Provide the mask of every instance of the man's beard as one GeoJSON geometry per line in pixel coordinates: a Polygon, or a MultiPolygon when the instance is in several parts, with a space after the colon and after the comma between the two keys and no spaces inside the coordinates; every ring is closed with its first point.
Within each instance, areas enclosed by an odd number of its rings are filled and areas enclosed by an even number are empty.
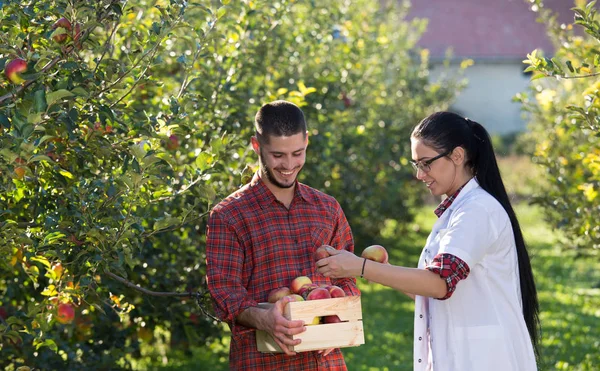
{"type": "Polygon", "coordinates": [[[285,189],[293,187],[295,185],[295,181],[288,185],[289,184],[283,184],[277,180],[272,171],[266,164],[266,161],[263,159],[262,150],[259,154],[259,160],[260,166],[262,170],[262,174],[266,176],[270,183],[274,185],[279,188],[285,189]]]}

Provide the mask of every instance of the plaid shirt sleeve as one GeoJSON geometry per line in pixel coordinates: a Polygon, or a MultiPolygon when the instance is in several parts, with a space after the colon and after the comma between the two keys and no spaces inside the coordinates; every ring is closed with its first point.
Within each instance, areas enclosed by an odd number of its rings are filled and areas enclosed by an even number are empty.
{"type": "MultiPolygon", "coordinates": [[[[336,201],[336,209],[335,214],[337,223],[333,238],[330,245],[339,249],[344,249],[350,252],[354,253],[354,243],[353,238],[349,224],[340,205],[336,201]]],[[[356,278],[343,278],[339,279],[331,279],[332,284],[338,286],[343,289],[347,296],[356,296],[360,295],[360,292],[356,285],[356,278]]]]}
{"type": "Polygon", "coordinates": [[[438,274],[441,278],[445,280],[447,287],[447,295],[439,300],[445,300],[451,297],[459,281],[466,279],[470,272],[469,266],[461,259],[451,254],[446,253],[442,253],[435,256],[433,260],[425,269],[438,274]]]}
{"type": "Polygon", "coordinates": [[[244,257],[243,252],[234,228],[223,220],[221,215],[213,210],[208,221],[206,246],[207,262],[207,275],[208,287],[214,302],[217,316],[229,324],[233,333],[237,316],[247,308],[257,306],[257,302],[250,298],[241,280],[244,257]]]}

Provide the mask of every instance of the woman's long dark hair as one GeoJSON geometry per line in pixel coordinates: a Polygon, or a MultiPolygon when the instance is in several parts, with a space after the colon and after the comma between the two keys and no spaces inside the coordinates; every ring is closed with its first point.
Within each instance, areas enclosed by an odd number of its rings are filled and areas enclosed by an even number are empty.
{"type": "Polygon", "coordinates": [[[437,112],[422,120],[413,130],[412,137],[416,139],[420,139],[427,145],[435,149],[440,153],[449,152],[459,146],[465,148],[467,161],[466,165],[471,168],[480,186],[497,200],[504,208],[510,219],[516,244],[523,309],[523,314],[534,349],[536,358],[540,359],[539,345],[540,331],[538,298],[530,261],[520,226],[511,204],[500,174],[490,136],[485,128],[478,123],[451,112],[437,112]]]}

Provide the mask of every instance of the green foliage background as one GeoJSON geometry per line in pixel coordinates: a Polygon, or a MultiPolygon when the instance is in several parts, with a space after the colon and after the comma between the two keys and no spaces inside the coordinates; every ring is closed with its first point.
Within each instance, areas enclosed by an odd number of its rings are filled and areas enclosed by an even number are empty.
{"type": "Polygon", "coordinates": [[[598,219],[600,207],[600,85],[598,78],[600,63],[600,51],[597,46],[600,39],[600,29],[595,1],[578,0],[574,9],[574,24],[561,26],[556,22],[556,15],[544,7],[542,1],[534,1],[539,10],[539,20],[548,25],[548,33],[554,43],[557,52],[551,58],[536,50],[529,54],[525,62],[529,64],[528,70],[533,72],[531,90],[518,96],[531,122],[529,138],[535,145],[533,160],[543,167],[545,180],[536,201],[545,208],[545,217],[555,227],[564,231],[563,245],[569,248],[577,249],[579,253],[597,256],[600,246],[600,226],[598,219]]]}
{"type": "Polygon", "coordinates": [[[248,147],[253,115],[263,102],[285,98],[304,107],[310,127],[309,159],[302,180],[335,196],[343,205],[361,247],[385,225],[385,220],[410,221],[410,207],[418,203],[407,162],[409,129],[430,111],[446,108],[462,84],[456,80],[429,82],[428,55],[414,46],[425,26],[424,20],[405,21],[407,6],[370,0],[278,1],[81,0],[15,1],[0,1],[0,68],[19,56],[29,63],[23,85],[0,79],[0,256],[0,366],[10,370],[20,366],[55,369],[141,368],[175,351],[188,355],[221,343],[224,328],[201,310],[211,311],[204,280],[204,232],[206,215],[213,204],[245,182],[255,169],[255,159],[248,147]],[[60,301],[76,307],[74,322],[65,324],[56,321],[56,306],[60,301]],[[72,30],[51,27],[60,16],[71,20],[72,30]],[[67,32],[66,42],[57,44],[52,37],[67,32]],[[61,277],[52,267],[60,263],[65,270],[61,277]]]}

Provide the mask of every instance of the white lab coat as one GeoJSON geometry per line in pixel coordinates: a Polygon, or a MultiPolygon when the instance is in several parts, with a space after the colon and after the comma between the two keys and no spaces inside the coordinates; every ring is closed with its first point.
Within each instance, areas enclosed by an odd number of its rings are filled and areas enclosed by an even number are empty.
{"type": "Polygon", "coordinates": [[[453,254],[467,263],[471,270],[467,279],[459,282],[452,296],[445,301],[416,295],[415,300],[414,339],[414,371],[528,371],[537,370],[533,348],[522,313],[522,304],[515,242],[509,217],[501,205],[478,185],[474,177],[466,184],[452,204],[436,222],[419,259],[418,268],[425,268],[439,252],[453,254]]]}

